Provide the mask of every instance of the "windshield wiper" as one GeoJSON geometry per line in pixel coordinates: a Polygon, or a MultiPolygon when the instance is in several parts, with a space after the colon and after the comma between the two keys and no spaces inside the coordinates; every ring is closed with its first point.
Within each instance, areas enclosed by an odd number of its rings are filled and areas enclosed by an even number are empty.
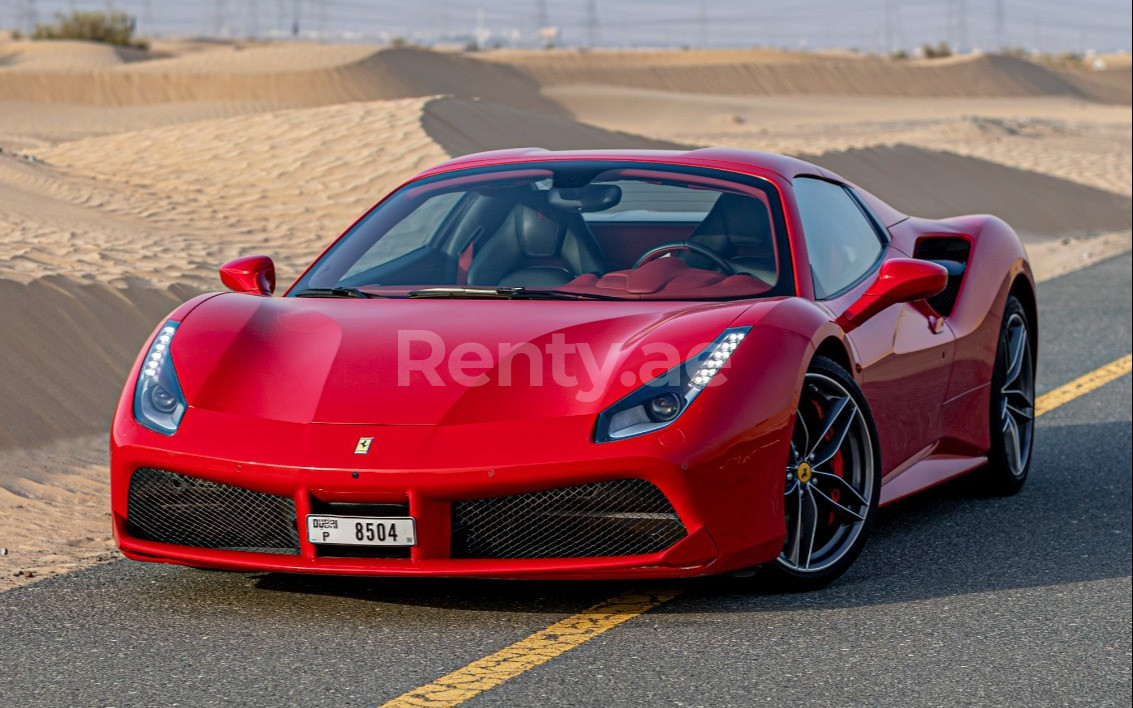
{"type": "Polygon", "coordinates": [[[375,296],[355,288],[345,287],[334,287],[332,288],[313,288],[301,290],[292,294],[296,297],[329,298],[351,298],[368,299],[375,296]]]}
{"type": "Polygon", "coordinates": [[[534,290],[516,286],[503,286],[499,287],[437,287],[411,291],[407,294],[412,298],[487,299],[509,299],[600,300],[618,300],[619,298],[595,294],[553,290],[534,290]]]}

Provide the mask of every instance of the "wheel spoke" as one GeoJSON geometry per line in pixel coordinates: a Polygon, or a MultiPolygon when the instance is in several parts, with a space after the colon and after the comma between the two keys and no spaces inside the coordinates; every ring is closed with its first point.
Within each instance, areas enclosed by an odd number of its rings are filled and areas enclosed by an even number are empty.
{"type": "Polygon", "coordinates": [[[792,440],[792,451],[795,455],[794,462],[799,460],[809,451],[810,439],[809,429],[807,426],[801,405],[796,414],[796,430],[801,429],[803,438],[801,447],[795,449],[794,440],[792,440]]]}
{"type": "Polygon", "coordinates": [[[1012,471],[1016,472],[1020,471],[1022,458],[1021,448],[1020,433],[1018,425],[1013,417],[1009,415],[1005,417],[1003,429],[1006,439],[1006,450],[1011,460],[1012,471]]]}
{"type": "Polygon", "coordinates": [[[1030,397],[1020,389],[1004,389],[1002,393],[1007,410],[1012,412],[1016,418],[1025,421],[1031,421],[1034,417],[1034,410],[1033,403],[1030,397]]]}
{"type": "Polygon", "coordinates": [[[795,528],[793,536],[790,542],[790,551],[788,555],[789,560],[798,568],[800,565],[800,554],[803,531],[803,508],[802,493],[796,483],[796,501],[795,528]]]}
{"type": "Polygon", "coordinates": [[[823,492],[818,487],[811,486],[810,490],[813,494],[822,499],[833,508],[836,513],[852,521],[863,521],[865,516],[853,511],[834,500],[823,492]]]}
{"type": "Polygon", "coordinates": [[[1022,370],[1027,343],[1026,329],[1020,326],[1008,330],[1008,365],[1004,380],[1009,385],[1014,383],[1019,377],[1022,370]]]}
{"type": "Polygon", "coordinates": [[[813,455],[830,432],[842,412],[850,401],[848,397],[843,397],[838,399],[830,405],[826,412],[821,431],[815,439],[813,447],[807,447],[806,450],[807,455],[813,455]]]}
{"type": "Polygon", "coordinates": [[[832,482],[842,491],[851,495],[863,506],[868,506],[866,499],[848,482],[842,477],[832,473],[814,470],[814,475],[818,478],[832,482]]]}
{"type": "Polygon", "coordinates": [[[1032,401],[1030,395],[1020,389],[1014,388],[1005,388],[1002,391],[1005,398],[1013,405],[1020,408],[1028,408],[1032,406],[1032,401]]]}
{"type": "Polygon", "coordinates": [[[815,456],[811,463],[815,467],[826,464],[836,455],[844,442],[858,412],[857,407],[848,396],[841,399],[832,409],[828,417],[823,431],[815,445],[815,449],[811,454],[815,456]],[[831,440],[825,439],[828,434],[832,434],[831,440]]]}
{"type": "MultiPolygon", "coordinates": [[[[802,568],[809,569],[814,547],[815,538],[817,534],[818,514],[817,505],[809,488],[806,488],[805,501],[803,508],[804,512],[800,516],[804,517],[803,527],[808,529],[806,541],[806,553],[805,562],[802,568]]],[[[800,493],[800,497],[805,496],[800,493]]]]}

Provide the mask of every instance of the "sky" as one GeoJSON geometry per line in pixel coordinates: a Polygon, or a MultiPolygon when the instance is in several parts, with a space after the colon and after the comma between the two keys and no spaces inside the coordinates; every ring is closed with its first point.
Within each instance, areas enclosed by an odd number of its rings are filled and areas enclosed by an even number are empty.
{"type": "Polygon", "coordinates": [[[773,46],[788,48],[846,48],[882,52],[944,42],[961,50],[1011,47],[1046,52],[1129,51],[1132,31],[1130,0],[445,0],[102,0],[0,0],[0,27],[30,29],[34,18],[47,21],[55,11],[122,9],[137,18],[141,36],[289,37],[297,23],[300,37],[330,41],[380,42],[400,38],[417,43],[466,43],[478,39],[481,45],[539,46],[552,40],[555,45],[628,47],[773,46]]]}

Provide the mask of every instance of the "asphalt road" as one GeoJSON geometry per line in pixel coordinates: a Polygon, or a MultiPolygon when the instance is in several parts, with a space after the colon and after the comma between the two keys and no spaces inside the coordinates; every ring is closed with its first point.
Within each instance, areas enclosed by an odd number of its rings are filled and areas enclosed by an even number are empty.
{"type": "MultiPolygon", "coordinates": [[[[684,589],[680,597],[484,694],[468,705],[731,705],[768,704],[863,705],[1052,704],[1131,705],[1131,377],[1124,376],[1039,418],[1033,475],[1023,493],[1013,498],[983,498],[967,484],[954,483],[883,510],[870,543],[852,570],[831,589],[807,595],[773,595],[734,578],[667,584],[684,589]]],[[[215,573],[122,561],[0,594],[0,705],[378,705],[634,585],[465,581],[352,580],[215,573]]],[[[1131,258],[1126,255],[1041,285],[1040,390],[1049,390],[1131,351],[1131,258]]]]}

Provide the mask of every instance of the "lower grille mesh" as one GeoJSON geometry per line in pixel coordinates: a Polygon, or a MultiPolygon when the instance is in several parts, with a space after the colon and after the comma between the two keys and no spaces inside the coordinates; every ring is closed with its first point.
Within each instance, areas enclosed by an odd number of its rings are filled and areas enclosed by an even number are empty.
{"type": "Polygon", "coordinates": [[[293,499],[272,495],[156,469],[140,468],[132,475],[129,489],[127,531],[138,539],[195,547],[286,554],[299,554],[299,546],[296,509],[293,499]]]}
{"type": "Polygon", "coordinates": [[[686,530],[663,493],[651,483],[636,479],[622,479],[517,495],[453,502],[453,557],[494,559],[561,558],[615,556],[655,553],[670,547],[686,535],[686,530]]]}

